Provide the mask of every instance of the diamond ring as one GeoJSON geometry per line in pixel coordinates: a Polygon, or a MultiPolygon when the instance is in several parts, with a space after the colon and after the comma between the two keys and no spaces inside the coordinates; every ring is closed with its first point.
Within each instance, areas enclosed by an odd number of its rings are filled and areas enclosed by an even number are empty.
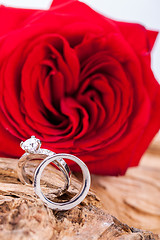
{"type": "MultiPolygon", "coordinates": [[[[31,136],[31,138],[26,140],[25,142],[21,142],[20,146],[25,152],[18,161],[17,168],[18,177],[23,184],[31,184],[31,182],[27,176],[25,169],[25,165],[28,161],[36,159],[43,160],[47,158],[48,157],[53,156],[56,154],[55,153],[49,150],[41,148],[41,141],[34,136],[31,136]]],[[[60,189],[57,190],[59,191],[55,194],[58,196],[62,195],[68,189],[70,182],[71,173],[70,169],[65,161],[61,158],[57,159],[52,163],[55,165],[62,171],[64,179],[64,187],[60,189]]]]}

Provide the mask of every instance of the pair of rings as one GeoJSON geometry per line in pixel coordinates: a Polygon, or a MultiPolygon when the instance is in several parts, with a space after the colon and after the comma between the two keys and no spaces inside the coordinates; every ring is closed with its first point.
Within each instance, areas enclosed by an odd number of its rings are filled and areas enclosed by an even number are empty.
{"type": "Polygon", "coordinates": [[[17,170],[18,176],[20,180],[23,184],[31,184],[29,179],[26,174],[25,167],[26,162],[31,160],[38,159],[44,160],[38,165],[35,171],[34,176],[33,184],[34,186],[34,190],[36,194],[49,208],[60,211],[68,210],[74,207],[84,200],[89,190],[90,186],[90,174],[88,169],[86,165],[77,157],[73,155],[69,154],[61,153],[57,154],[49,150],[41,148],[41,141],[34,136],[31,136],[31,138],[20,144],[21,148],[26,151],[19,160],[17,166],[17,170]],[[63,174],[65,182],[63,189],[59,191],[56,195],[59,196],[66,192],[69,187],[70,183],[71,173],[70,169],[64,159],[68,159],[73,161],[77,163],[81,169],[83,177],[83,182],[80,190],[78,194],[76,194],[73,198],[68,201],[62,202],[54,202],[48,199],[43,193],[40,186],[41,178],[42,173],[46,166],[52,162],[54,164],[60,169],[63,174]]]}

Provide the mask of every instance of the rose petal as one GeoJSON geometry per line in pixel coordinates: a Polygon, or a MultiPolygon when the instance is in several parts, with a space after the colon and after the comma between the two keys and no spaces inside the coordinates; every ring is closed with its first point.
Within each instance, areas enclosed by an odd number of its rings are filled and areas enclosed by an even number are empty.
{"type": "Polygon", "coordinates": [[[37,10],[27,9],[22,9],[7,7],[5,7],[1,5],[0,8],[0,22],[3,23],[5,22],[5,24],[1,24],[0,29],[0,36],[2,36],[9,33],[9,32],[17,29],[20,27],[24,26],[24,24],[26,24],[30,17],[32,15],[37,12],[37,10]],[[7,18],[7,22],[6,20],[7,18]]]}
{"type": "Polygon", "coordinates": [[[73,2],[78,0],[53,0],[53,2],[51,4],[50,8],[59,6],[69,4],[67,3],[73,2]]]}
{"type": "Polygon", "coordinates": [[[121,31],[125,38],[138,53],[146,54],[150,52],[151,51],[157,36],[158,32],[154,31],[150,31],[145,29],[142,25],[138,24],[128,23],[120,22],[116,22],[119,27],[120,31],[121,31]],[[138,37],[138,42],[137,39],[137,35],[138,37]]]}

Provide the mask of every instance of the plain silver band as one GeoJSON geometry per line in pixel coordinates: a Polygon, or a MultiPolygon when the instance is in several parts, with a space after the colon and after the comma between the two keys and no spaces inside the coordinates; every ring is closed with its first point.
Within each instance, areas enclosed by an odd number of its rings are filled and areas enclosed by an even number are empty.
{"type": "MultiPolygon", "coordinates": [[[[47,157],[55,155],[55,153],[49,150],[45,149],[40,149],[35,153],[27,153],[23,154],[19,160],[18,159],[17,170],[18,176],[20,180],[23,184],[29,185],[31,184],[29,179],[28,179],[26,174],[25,167],[26,162],[31,160],[38,159],[44,160],[47,157]]],[[[70,169],[67,164],[63,159],[58,159],[53,162],[62,172],[64,176],[64,187],[56,193],[57,196],[61,195],[66,192],[69,187],[70,183],[71,172],[70,169]]]]}
{"type": "Polygon", "coordinates": [[[40,163],[35,172],[34,179],[34,188],[35,192],[39,197],[48,207],[52,209],[61,211],[68,210],[74,207],[84,200],[89,190],[90,186],[91,178],[90,180],[90,175],[89,171],[87,167],[80,159],[73,155],[60,153],[62,154],[56,154],[52,156],[50,156],[45,159],[40,163]],[[40,183],[41,175],[44,169],[49,163],[57,161],[62,158],[71,160],[77,163],[80,167],[82,171],[83,177],[83,183],[81,187],[80,192],[74,196],[71,200],[64,202],[59,203],[55,202],[53,202],[50,200],[42,193],[40,183]]]}

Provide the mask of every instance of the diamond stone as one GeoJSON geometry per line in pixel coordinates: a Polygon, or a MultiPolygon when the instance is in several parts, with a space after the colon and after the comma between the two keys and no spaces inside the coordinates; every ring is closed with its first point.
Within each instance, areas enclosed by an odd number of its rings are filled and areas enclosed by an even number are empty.
{"type": "Polygon", "coordinates": [[[31,138],[26,140],[25,142],[21,142],[20,146],[21,146],[22,149],[29,153],[34,153],[39,149],[41,145],[41,141],[34,136],[31,136],[31,138]]]}

